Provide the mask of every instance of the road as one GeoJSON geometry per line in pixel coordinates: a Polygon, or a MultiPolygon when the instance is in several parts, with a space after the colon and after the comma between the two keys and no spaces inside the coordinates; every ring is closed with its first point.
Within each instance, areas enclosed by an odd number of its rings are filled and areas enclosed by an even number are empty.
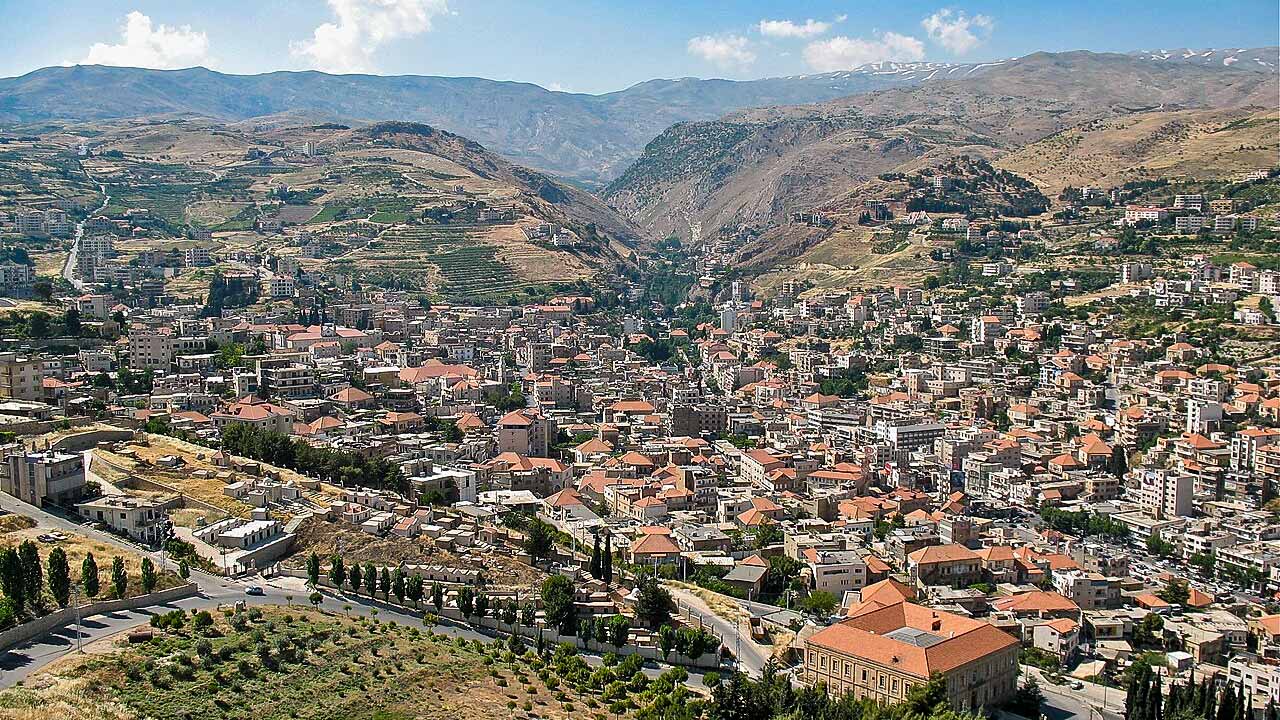
{"type": "Polygon", "coordinates": [[[760,645],[753,640],[734,623],[716,614],[697,596],[680,588],[668,587],[674,599],[690,606],[700,613],[702,621],[721,637],[725,645],[738,659],[740,665],[739,669],[753,677],[759,677],[765,665],[771,656],[772,648],[760,645]]]}
{"type": "MultiPolygon", "coordinates": [[[[83,236],[85,221],[76,224],[73,243],[62,270],[62,276],[75,287],[78,291],[83,292],[87,286],[85,282],[76,278],[75,273],[78,263],[78,250],[80,241],[83,236]]],[[[89,214],[89,218],[106,208],[109,203],[110,198],[105,185],[99,185],[104,197],[103,202],[99,207],[89,214]]]]}
{"type": "Polygon", "coordinates": [[[1096,710],[1104,710],[1111,714],[1123,713],[1125,693],[1122,689],[1110,688],[1095,683],[1072,680],[1068,680],[1068,685],[1056,685],[1048,681],[1040,670],[1030,666],[1020,666],[1023,677],[1030,676],[1036,679],[1044,695],[1044,713],[1052,720],[1064,720],[1068,718],[1078,718],[1087,719],[1094,715],[1096,710]],[[1082,688],[1073,689],[1070,684],[1079,682],[1082,688]]]}

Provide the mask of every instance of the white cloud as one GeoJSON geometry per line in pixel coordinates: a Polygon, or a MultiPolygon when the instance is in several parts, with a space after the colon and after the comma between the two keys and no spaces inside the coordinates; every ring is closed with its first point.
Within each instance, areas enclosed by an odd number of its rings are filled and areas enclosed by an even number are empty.
{"type": "Polygon", "coordinates": [[[916,38],[892,32],[886,32],[872,39],[854,38],[839,36],[809,43],[804,49],[804,59],[811,68],[820,72],[850,69],[869,63],[881,61],[914,62],[923,60],[925,55],[923,42],[916,38]]]}
{"type": "Polygon", "coordinates": [[[923,20],[921,24],[930,39],[956,54],[962,55],[972,50],[989,38],[994,27],[994,21],[989,17],[981,14],[970,17],[963,12],[944,8],[937,11],[923,20]]]}
{"type": "Polygon", "coordinates": [[[761,35],[780,38],[809,38],[823,34],[831,27],[831,23],[808,19],[801,23],[796,23],[790,20],[774,20],[764,19],[759,22],[758,28],[761,35]]]}
{"type": "Polygon", "coordinates": [[[370,72],[374,70],[373,56],[379,47],[387,41],[414,36],[431,30],[433,18],[450,13],[446,0],[326,0],[335,17],[333,21],[324,23],[315,28],[311,39],[290,43],[291,54],[314,69],[337,73],[370,72]]]}
{"type": "Polygon", "coordinates": [[[163,24],[153,26],[151,18],[135,10],[127,14],[121,28],[121,44],[94,43],[89,49],[80,64],[93,64],[168,69],[189,67],[208,63],[208,39],[205,33],[196,31],[189,26],[170,27],[163,24]]]}
{"type": "Polygon", "coordinates": [[[755,52],[751,49],[748,39],[738,35],[713,36],[705,35],[692,38],[688,41],[687,48],[688,52],[710,62],[723,69],[743,68],[752,64],[756,58],[755,52]]]}

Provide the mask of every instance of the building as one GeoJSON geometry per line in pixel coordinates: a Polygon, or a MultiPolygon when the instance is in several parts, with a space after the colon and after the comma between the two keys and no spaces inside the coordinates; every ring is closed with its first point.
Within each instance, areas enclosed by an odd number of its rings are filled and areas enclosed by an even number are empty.
{"type": "Polygon", "coordinates": [[[208,247],[195,246],[184,249],[184,264],[188,267],[204,267],[212,265],[212,258],[208,247]]]}
{"type": "Polygon", "coordinates": [[[548,457],[551,439],[555,436],[554,426],[551,420],[543,415],[540,411],[532,409],[511,411],[501,418],[497,425],[497,433],[499,453],[508,452],[530,457],[548,457]]]}
{"type": "Polygon", "coordinates": [[[874,604],[858,609],[852,617],[815,633],[806,642],[800,679],[808,685],[824,685],[830,693],[891,704],[902,702],[913,688],[938,673],[945,679],[948,699],[955,710],[968,711],[997,706],[1011,697],[1017,689],[1019,641],[989,623],[903,601],[885,606],[874,604]]]}
{"type": "Polygon", "coordinates": [[[157,543],[162,539],[168,518],[167,503],[150,499],[125,496],[105,496],[78,505],[77,508],[81,516],[91,521],[103,523],[116,532],[125,534],[137,541],[148,543],[157,543]]]}
{"type": "Polygon", "coordinates": [[[814,590],[827,592],[840,599],[846,591],[859,590],[867,584],[867,565],[862,556],[855,551],[843,550],[841,551],[811,551],[809,565],[814,590]]]}
{"type": "Polygon", "coordinates": [[[944,586],[959,588],[983,581],[983,573],[980,555],[961,545],[933,545],[918,549],[908,554],[906,566],[908,573],[918,588],[933,586],[944,586]]]}
{"type": "Polygon", "coordinates": [[[43,400],[43,381],[42,364],[40,360],[21,356],[15,353],[0,353],[0,398],[6,398],[33,401],[43,400]]]}
{"type": "Polygon", "coordinates": [[[1139,503],[1143,512],[1150,517],[1157,520],[1189,516],[1193,513],[1194,477],[1188,474],[1174,471],[1159,470],[1142,472],[1141,478],[1139,503]]]}
{"type": "Polygon", "coordinates": [[[6,493],[37,507],[41,507],[46,500],[57,503],[77,498],[82,494],[85,483],[83,455],[52,451],[42,452],[15,453],[7,456],[7,474],[0,482],[0,488],[6,493]]]}
{"type": "Polygon", "coordinates": [[[270,279],[268,291],[271,297],[276,299],[294,297],[296,293],[296,282],[293,276],[276,274],[270,279]]]}

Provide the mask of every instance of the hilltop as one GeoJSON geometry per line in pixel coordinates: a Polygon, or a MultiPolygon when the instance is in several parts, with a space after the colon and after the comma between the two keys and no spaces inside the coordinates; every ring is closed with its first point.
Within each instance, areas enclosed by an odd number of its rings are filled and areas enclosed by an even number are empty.
{"type": "Polygon", "coordinates": [[[878,63],[847,71],[747,81],[690,78],[649,80],[617,92],[598,95],[552,91],[533,84],[462,77],[335,75],[312,71],[233,75],[197,68],[170,71],[98,66],[49,67],[15,78],[0,79],[0,123],[18,124],[54,121],[90,121],[192,114],[225,122],[255,119],[264,124],[344,123],[354,125],[386,120],[410,120],[469,136],[513,161],[593,185],[602,184],[621,173],[651,139],[675,122],[696,119],[712,119],[741,108],[815,102],[883,88],[913,85],[945,72],[962,71],[971,66],[932,63],[878,63]]]}

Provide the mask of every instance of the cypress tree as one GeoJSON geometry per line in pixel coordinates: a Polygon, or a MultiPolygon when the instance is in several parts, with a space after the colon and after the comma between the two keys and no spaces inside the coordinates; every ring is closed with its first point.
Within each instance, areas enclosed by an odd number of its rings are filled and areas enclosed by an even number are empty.
{"type": "Polygon", "coordinates": [[[1277,710],[1274,700],[1269,700],[1264,712],[1264,720],[1280,720],[1280,711],[1277,710]]]}
{"type": "Polygon", "coordinates": [[[1163,695],[1162,694],[1162,681],[1160,676],[1156,675],[1151,685],[1149,686],[1145,710],[1148,720],[1161,720],[1162,716],[1163,695]]]}
{"type": "Polygon", "coordinates": [[[81,580],[84,592],[87,597],[93,597],[97,596],[100,590],[99,569],[92,553],[88,553],[82,562],[81,575],[81,580]]]}
{"type": "Polygon", "coordinates": [[[1236,696],[1228,688],[1222,693],[1216,709],[1216,720],[1238,720],[1235,705],[1236,696]]]}
{"type": "Polygon", "coordinates": [[[1245,720],[1246,700],[1244,693],[1243,682],[1238,688],[1234,709],[1235,711],[1236,720],[1245,720]]]}
{"type": "Polygon", "coordinates": [[[601,561],[602,565],[602,580],[607,584],[612,584],[613,576],[612,556],[611,545],[611,536],[606,533],[603,553],[601,561]]]}
{"type": "Polygon", "coordinates": [[[32,541],[26,540],[19,546],[19,557],[22,567],[22,577],[24,585],[23,594],[28,605],[34,608],[42,605],[42,596],[44,583],[43,572],[37,547],[32,541]]]}
{"type": "Polygon", "coordinates": [[[0,556],[0,585],[6,598],[11,602],[15,613],[21,614],[25,606],[25,594],[26,584],[23,577],[23,566],[17,550],[7,547],[0,556]]]}
{"type": "Polygon", "coordinates": [[[593,548],[589,568],[589,574],[598,581],[601,577],[601,551],[599,534],[593,535],[593,548]]]}

